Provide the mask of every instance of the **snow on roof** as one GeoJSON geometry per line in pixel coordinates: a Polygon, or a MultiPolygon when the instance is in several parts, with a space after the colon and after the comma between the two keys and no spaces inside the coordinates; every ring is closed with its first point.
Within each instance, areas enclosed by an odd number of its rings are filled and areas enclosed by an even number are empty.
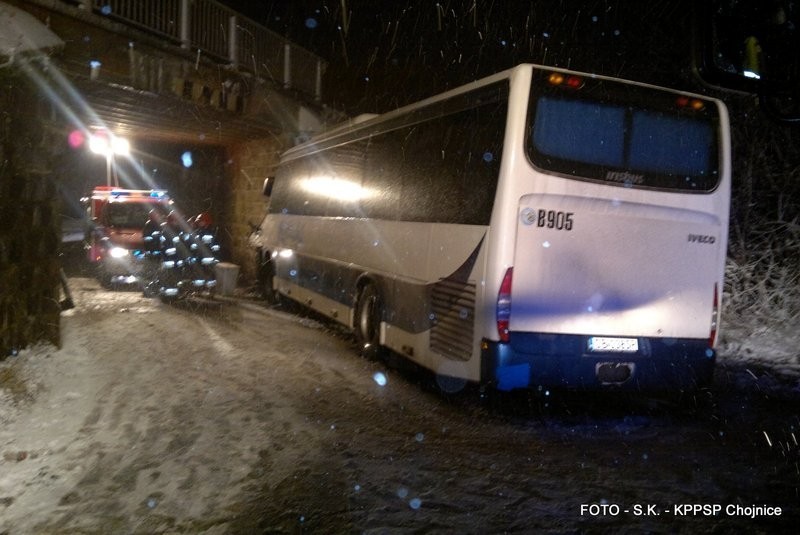
{"type": "Polygon", "coordinates": [[[45,25],[28,12],[2,2],[0,2],[0,55],[8,59],[6,63],[10,63],[16,55],[28,52],[44,50],[63,46],[64,42],[45,25]]]}

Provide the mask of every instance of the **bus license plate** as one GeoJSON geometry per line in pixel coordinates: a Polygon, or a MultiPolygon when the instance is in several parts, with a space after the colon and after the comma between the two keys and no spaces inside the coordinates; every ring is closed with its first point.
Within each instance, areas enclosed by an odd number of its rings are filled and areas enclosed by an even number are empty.
{"type": "Polygon", "coordinates": [[[629,353],[638,351],[638,340],[635,338],[623,338],[601,337],[590,337],[588,343],[588,348],[590,352],[620,352],[629,353]]]}

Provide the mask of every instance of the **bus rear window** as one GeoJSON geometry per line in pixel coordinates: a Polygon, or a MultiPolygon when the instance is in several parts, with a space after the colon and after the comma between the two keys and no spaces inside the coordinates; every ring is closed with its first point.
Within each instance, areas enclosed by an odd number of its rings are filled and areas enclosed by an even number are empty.
{"type": "Polygon", "coordinates": [[[606,87],[596,86],[619,85],[598,81],[584,95],[580,91],[560,92],[547,88],[543,91],[532,90],[528,150],[532,163],[541,169],[588,180],[600,181],[621,186],[703,192],[715,189],[719,176],[716,118],[710,104],[701,103],[706,110],[693,108],[685,109],[676,105],[676,94],[635,86],[627,87],[616,96],[606,87]]]}
{"type": "Polygon", "coordinates": [[[713,172],[709,167],[710,160],[709,151],[714,146],[713,131],[710,125],[692,118],[671,117],[649,112],[635,111],[632,115],[629,166],[651,172],[697,176],[713,172]]]}

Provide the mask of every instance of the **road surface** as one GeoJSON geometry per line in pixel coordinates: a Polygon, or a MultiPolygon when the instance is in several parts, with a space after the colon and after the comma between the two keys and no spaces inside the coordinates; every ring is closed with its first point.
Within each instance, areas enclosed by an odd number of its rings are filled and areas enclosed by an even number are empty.
{"type": "Polygon", "coordinates": [[[71,278],[76,308],[63,314],[63,347],[34,347],[0,363],[0,533],[487,533],[568,532],[613,529],[660,533],[750,531],[769,533],[786,532],[800,523],[799,393],[793,386],[765,380],[770,371],[721,363],[711,392],[700,394],[701,402],[589,395],[552,399],[519,394],[498,397],[471,387],[456,395],[440,394],[430,376],[358,357],[349,336],[329,324],[242,298],[205,306],[168,306],[133,291],[106,291],[90,278],[71,278]]]}

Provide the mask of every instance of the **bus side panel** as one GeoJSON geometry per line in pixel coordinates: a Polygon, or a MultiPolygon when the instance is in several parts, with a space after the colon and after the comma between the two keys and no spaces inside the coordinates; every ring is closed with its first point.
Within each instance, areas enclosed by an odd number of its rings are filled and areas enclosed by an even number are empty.
{"type": "Polygon", "coordinates": [[[479,334],[475,328],[477,278],[481,277],[484,254],[482,246],[486,228],[480,226],[356,220],[343,218],[314,218],[299,216],[276,216],[262,227],[263,243],[271,243],[270,235],[275,237],[277,290],[302,304],[349,326],[357,297],[357,283],[366,276],[377,285],[384,302],[384,345],[435,372],[476,381],[479,377],[479,334]]]}

